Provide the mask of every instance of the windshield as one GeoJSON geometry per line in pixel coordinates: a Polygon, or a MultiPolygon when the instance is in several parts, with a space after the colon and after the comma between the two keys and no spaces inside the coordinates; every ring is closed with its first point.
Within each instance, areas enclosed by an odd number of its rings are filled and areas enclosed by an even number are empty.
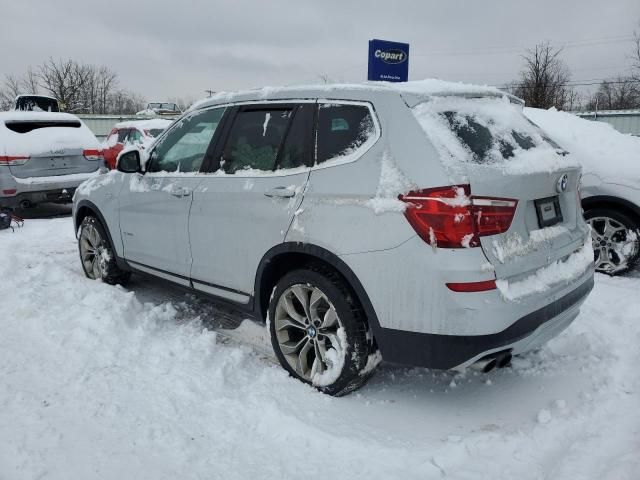
{"type": "Polygon", "coordinates": [[[163,129],[148,129],[150,130],[145,130],[145,131],[148,135],[149,136],[156,138],[158,136],[165,130],[163,129]]]}

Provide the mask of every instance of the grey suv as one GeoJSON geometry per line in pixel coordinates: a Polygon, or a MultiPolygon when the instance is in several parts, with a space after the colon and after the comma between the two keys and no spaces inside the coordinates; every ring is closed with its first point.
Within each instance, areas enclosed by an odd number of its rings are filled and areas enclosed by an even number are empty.
{"type": "Polygon", "coordinates": [[[217,95],[187,112],[145,151],[125,150],[119,156],[117,170],[84,183],[75,194],[73,213],[85,275],[111,283],[125,283],[131,272],[153,275],[266,320],[275,354],[283,367],[293,376],[329,394],[342,395],[359,387],[369,378],[380,360],[441,369],[462,368],[477,362],[487,367],[507,365],[512,355],[538,347],[564,329],[579,314],[579,307],[593,286],[593,259],[588,228],[582,217],[577,194],[580,170],[558,146],[550,143],[523,116],[520,102],[493,89],[426,81],[395,86],[379,84],[276,88],[217,95]]]}

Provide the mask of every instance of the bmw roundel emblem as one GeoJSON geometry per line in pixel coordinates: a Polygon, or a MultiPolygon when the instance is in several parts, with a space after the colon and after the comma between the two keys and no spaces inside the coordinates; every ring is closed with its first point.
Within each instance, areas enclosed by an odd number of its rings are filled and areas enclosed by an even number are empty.
{"type": "Polygon", "coordinates": [[[566,191],[568,184],[568,176],[567,174],[563,174],[558,180],[556,185],[556,189],[558,193],[562,193],[566,191]]]}

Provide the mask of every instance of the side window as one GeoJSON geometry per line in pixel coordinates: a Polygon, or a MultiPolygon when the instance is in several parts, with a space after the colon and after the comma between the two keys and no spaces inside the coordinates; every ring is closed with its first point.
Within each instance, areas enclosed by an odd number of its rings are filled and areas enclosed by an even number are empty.
{"type": "Polygon", "coordinates": [[[275,169],[279,152],[293,116],[294,110],[290,108],[270,108],[268,109],[248,109],[239,111],[236,116],[223,151],[220,167],[228,174],[232,174],[240,170],[253,169],[267,171],[271,171],[275,169]]]}
{"type": "Polygon", "coordinates": [[[128,137],[128,142],[131,143],[140,143],[142,137],[140,132],[136,129],[132,129],[128,137]]]}
{"type": "Polygon", "coordinates": [[[301,104],[296,108],[291,125],[286,136],[284,144],[277,161],[277,170],[287,169],[305,166],[309,163],[310,155],[308,151],[311,139],[313,124],[313,118],[314,104],[301,104]]]}
{"type": "Polygon", "coordinates": [[[324,103],[319,105],[318,112],[317,143],[317,164],[353,153],[375,134],[375,128],[369,108],[365,106],[324,103]]]}
{"type": "Polygon", "coordinates": [[[150,172],[164,171],[169,172],[195,172],[199,171],[205,154],[224,112],[225,108],[215,108],[195,113],[177,122],[152,152],[148,170],[150,172]]]}
{"type": "Polygon", "coordinates": [[[128,137],[129,131],[131,130],[127,129],[122,129],[118,130],[118,138],[117,142],[120,143],[125,143],[128,137]]]}
{"type": "Polygon", "coordinates": [[[116,129],[112,129],[107,138],[105,144],[106,142],[107,147],[112,147],[117,144],[118,140],[118,130],[116,129]]]}

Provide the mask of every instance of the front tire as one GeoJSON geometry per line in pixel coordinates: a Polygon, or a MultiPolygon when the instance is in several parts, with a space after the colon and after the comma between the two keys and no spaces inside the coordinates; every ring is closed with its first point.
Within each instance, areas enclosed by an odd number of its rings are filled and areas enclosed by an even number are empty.
{"type": "Polygon", "coordinates": [[[592,242],[594,253],[595,269],[600,272],[612,275],[620,274],[634,267],[640,256],[640,237],[638,233],[640,229],[640,225],[630,217],[618,211],[606,208],[596,208],[586,211],[584,216],[587,223],[591,226],[592,242]]]}
{"type": "Polygon", "coordinates": [[[268,324],[273,349],[281,365],[292,376],[330,395],[341,396],[359,388],[371,377],[379,356],[372,345],[363,310],[345,282],[337,273],[321,265],[289,272],[278,281],[269,304],[268,324]]]}
{"type": "Polygon", "coordinates": [[[128,281],[130,277],[130,272],[122,270],[117,266],[116,257],[114,252],[110,244],[104,227],[97,218],[89,215],[84,218],[81,224],[78,239],[80,258],[84,273],[89,279],[100,279],[105,283],[113,285],[118,284],[125,285],[128,281]]]}

